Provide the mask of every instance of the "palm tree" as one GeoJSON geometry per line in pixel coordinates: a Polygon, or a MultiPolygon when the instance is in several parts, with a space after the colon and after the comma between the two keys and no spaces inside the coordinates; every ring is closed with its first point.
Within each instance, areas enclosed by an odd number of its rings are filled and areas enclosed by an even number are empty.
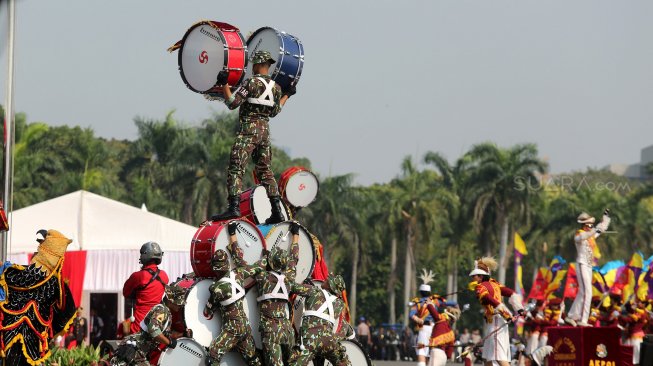
{"type": "Polygon", "coordinates": [[[538,193],[537,188],[538,174],[544,174],[548,165],[537,157],[537,147],[532,144],[517,145],[507,149],[502,149],[491,143],[484,143],[474,146],[467,154],[471,160],[468,189],[470,199],[474,202],[473,207],[475,226],[479,232],[487,216],[493,216],[495,225],[499,230],[499,263],[498,280],[503,283],[505,279],[508,241],[510,228],[515,224],[523,221],[528,222],[530,215],[530,199],[538,193]]]}

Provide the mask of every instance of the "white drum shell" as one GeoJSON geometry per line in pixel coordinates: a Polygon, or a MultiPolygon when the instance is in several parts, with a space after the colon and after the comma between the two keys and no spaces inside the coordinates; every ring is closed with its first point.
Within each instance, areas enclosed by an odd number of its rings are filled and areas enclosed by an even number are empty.
{"type": "MultiPolygon", "coordinates": [[[[253,214],[259,224],[264,224],[266,220],[272,216],[272,206],[268,197],[267,192],[264,186],[256,186],[251,198],[251,203],[253,214]]],[[[283,201],[281,201],[282,207],[282,214],[284,221],[289,220],[289,216],[287,210],[283,201]]]]}
{"type": "Polygon", "coordinates": [[[186,366],[205,366],[206,353],[203,346],[191,338],[182,338],[177,338],[177,347],[173,349],[167,348],[161,355],[158,362],[158,366],[177,366],[181,365],[186,366]]]}

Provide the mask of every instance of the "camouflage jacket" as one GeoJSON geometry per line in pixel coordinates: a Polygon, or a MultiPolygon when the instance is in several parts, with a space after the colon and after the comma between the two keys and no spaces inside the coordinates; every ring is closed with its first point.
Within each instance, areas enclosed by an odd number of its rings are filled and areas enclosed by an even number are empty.
{"type": "Polygon", "coordinates": [[[153,338],[163,333],[168,338],[170,329],[172,316],[169,309],[165,306],[161,304],[157,304],[149,311],[142,322],[141,327],[145,326],[147,328],[142,328],[140,332],[136,334],[128,336],[123,343],[135,342],[137,347],[143,353],[141,354],[146,355],[155,349],[159,347],[159,342],[153,338]]]}
{"type": "Polygon", "coordinates": [[[281,88],[277,83],[272,82],[271,96],[273,99],[271,106],[253,103],[251,100],[263,97],[266,92],[266,86],[261,79],[270,84],[271,78],[267,75],[262,75],[258,74],[248,79],[231,95],[233,96],[224,102],[231,111],[240,106],[239,115],[241,122],[265,121],[269,121],[269,118],[274,117],[280,112],[281,108],[280,101],[282,94],[281,88]]]}
{"type": "Polygon", "coordinates": [[[296,270],[296,266],[298,261],[299,251],[299,243],[293,242],[290,247],[290,260],[287,265],[287,269],[282,273],[275,272],[270,270],[258,273],[255,277],[258,286],[259,294],[259,308],[261,315],[270,318],[288,318],[287,310],[288,298],[284,299],[277,298],[263,299],[266,294],[272,294],[278,283],[278,276],[284,276],[284,284],[287,296],[291,293],[302,294],[308,294],[309,287],[305,285],[300,285],[295,282],[296,270]]]}
{"type": "Polygon", "coordinates": [[[320,329],[330,334],[335,333],[340,317],[345,307],[343,300],[330,292],[322,289],[320,286],[308,286],[309,290],[299,295],[307,297],[304,304],[304,315],[302,323],[302,327],[303,331],[309,331],[312,329],[320,329]],[[333,313],[330,312],[327,304],[327,299],[325,296],[325,291],[328,296],[332,298],[333,313]]]}
{"type": "Polygon", "coordinates": [[[232,258],[236,264],[238,268],[229,272],[229,274],[213,283],[210,287],[210,296],[206,307],[211,310],[219,307],[224,327],[230,327],[236,331],[241,330],[245,324],[248,324],[246,315],[243,305],[243,296],[237,300],[227,305],[220,304],[232,298],[232,296],[238,296],[232,291],[239,291],[226,279],[232,276],[235,282],[235,285],[242,289],[244,296],[244,280],[257,274],[263,270],[266,261],[263,259],[251,265],[241,266],[244,262],[242,250],[238,246],[235,241],[228,248],[232,254],[232,258]]]}

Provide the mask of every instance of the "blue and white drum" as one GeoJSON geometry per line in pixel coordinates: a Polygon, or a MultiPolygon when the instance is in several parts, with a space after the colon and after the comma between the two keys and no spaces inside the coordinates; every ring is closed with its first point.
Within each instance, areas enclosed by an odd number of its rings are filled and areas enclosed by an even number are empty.
{"type": "MultiPolygon", "coordinates": [[[[308,231],[302,226],[300,226],[299,235],[299,252],[298,261],[296,267],[295,283],[302,283],[306,278],[310,277],[313,271],[315,263],[315,245],[308,231]]],[[[276,224],[270,225],[259,225],[258,227],[262,234],[265,238],[267,250],[272,250],[273,247],[277,246],[284,250],[288,251],[292,243],[292,235],[289,231],[290,227],[290,220],[276,224]]]]}
{"type": "MultiPolygon", "coordinates": [[[[263,27],[254,32],[249,38],[247,42],[248,52],[251,57],[258,50],[268,51],[276,61],[270,69],[270,77],[284,90],[291,85],[297,85],[302,72],[304,61],[304,50],[301,41],[294,36],[270,27],[263,27]]],[[[253,64],[250,62],[247,67],[247,77],[253,76],[252,70],[253,64]]]]}

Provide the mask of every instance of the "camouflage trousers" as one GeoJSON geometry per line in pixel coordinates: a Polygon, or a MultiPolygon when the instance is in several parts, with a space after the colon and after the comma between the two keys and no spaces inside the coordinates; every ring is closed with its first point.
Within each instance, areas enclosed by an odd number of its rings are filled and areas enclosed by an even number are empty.
{"type": "Polygon", "coordinates": [[[211,366],[219,366],[221,358],[228,352],[234,350],[241,354],[247,365],[252,366],[262,366],[262,363],[256,350],[254,340],[248,323],[245,332],[243,332],[228,325],[224,327],[219,335],[211,343],[208,349],[211,362],[211,366]]]}
{"type": "Polygon", "coordinates": [[[239,195],[242,189],[242,180],[250,155],[255,163],[255,173],[257,178],[265,188],[269,197],[278,196],[279,194],[277,184],[270,166],[271,166],[272,155],[268,122],[261,120],[252,120],[250,121],[240,120],[240,127],[231,151],[229,167],[227,173],[227,184],[229,196],[235,196],[239,195]]]}
{"type": "Polygon", "coordinates": [[[262,335],[263,351],[263,355],[266,366],[282,366],[287,364],[287,360],[290,358],[295,341],[294,338],[294,331],[289,319],[283,318],[273,318],[261,316],[259,325],[262,335]]]}
{"type": "Polygon", "coordinates": [[[295,347],[295,351],[291,359],[290,365],[299,366],[307,366],[315,357],[327,359],[333,366],[351,366],[345,347],[340,343],[339,339],[331,331],[328,327],[321,326],[311,327],[306,324],[302,324],[302,337],[303,347],[295,347]]]}

